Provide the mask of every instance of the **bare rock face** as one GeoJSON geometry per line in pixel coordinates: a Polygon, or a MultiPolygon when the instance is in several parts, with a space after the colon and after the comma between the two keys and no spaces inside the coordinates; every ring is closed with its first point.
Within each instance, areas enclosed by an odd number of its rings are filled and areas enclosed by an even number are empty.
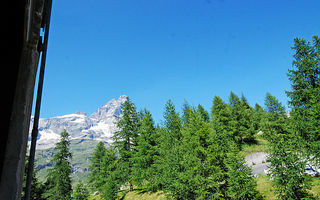
{"type": "MultiPolygon", "coordinates": [[[[78,112],[71,114],[44,119],[39,119],[39,134],[37,142],[37,149],[45,149],[53,147],[60,139],[60,133],[65,130],[71,135],[71,140],[78,139],[88,139],[102,141],[106,143],[112,143],[111,138],[113,134],[117,129],[116,125],[117,117],[121,117],[121,108],[122,104],[127,100],[127,96],[123,95],[117,99],[113,99],[104,105],[97,109],[93,114],[88,117],[85,112],[78,112]]],[[[33,121],[33,117],[31,120],[31,128],[33,121]]]]}

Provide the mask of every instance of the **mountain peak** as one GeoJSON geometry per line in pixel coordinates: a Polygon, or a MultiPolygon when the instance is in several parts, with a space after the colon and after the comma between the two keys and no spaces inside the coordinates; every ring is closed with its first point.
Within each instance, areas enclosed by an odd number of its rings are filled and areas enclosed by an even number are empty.
{"type": "Polygon", "coordinates": [[[119,101],[123,101],[124,99],[124,101],[129,97],[126,95],[120,95],[119,99],[117,100],[119,101]]]}
{"type": "Polygon", "coordinates": [[[76,139],[83,139],[96,140],[103,141],[107,143],[112,143],[111,137],[116,130],[117,132],[116,120],[117,120],[116,116],[120,116],[122,104],[126,101],[127,97],[126,95],[122,95],[117,99],[113,99],[97,109],[93,114],[88,117],[85,112],[78,112],[71,114],[44,119],[40,119],[39,124],[39,130],[40,136],[38,142],[38,148],[44,149],[52,147],[59,139],[60,133],[65,129],[71,135],[71,140],[76,139]]]}
{"type": "Polygon", "coordinates": [[[120,116],[119,115],[121,114],[121,106],[125,101],[127,98],[127,96],[125,95],[121,95],[118,100],[114,99],[111,100],[102,106],[97,109],[90,117],[92,120],[99,121],[104,121],[109,119],[110,118],[114,117],[114,115],[120,116]]]}
{"type": "Polygon", "coordinates": [[[84,115],[86,116],[87,114],[84,112],[82,111],[78,111],[73,114],[84,115]]]}

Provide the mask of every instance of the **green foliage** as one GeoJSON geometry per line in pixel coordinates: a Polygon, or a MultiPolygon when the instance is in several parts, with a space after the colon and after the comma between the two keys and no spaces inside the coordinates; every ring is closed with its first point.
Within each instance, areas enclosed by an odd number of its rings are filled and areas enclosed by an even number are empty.
{"type": "Polygon", "coordinates": [[[168,132],[172,135],[172,137],[178,140],[181,138],[181,133],[182,121],[179,115],[180,114],[175,111],[175,107],[172,101],[170,100],[169,99],[165,106],[164,119],[164,130],[168,132]]]}
{"type": "Polygon", "coordinates": [[[295,108],[299,108],[310,107],[315,101],[313,100],[318,100],[319,95],[320,83],[320,76],[319,78],[320,70],[320,39],[318,36],[314,36],[312,40],[312,44],[303,39],[295,38],[294,41],[294,46],[291,48],[296,52],[293,56],[294,60],[292,64],[295,69],[290,69],[288,75],[291,82],[292,91],[288,91],[287,94],[291,99],[289,103],[295,108]]]}
{"type": "Polygon", "coordinates": [[[227,199],[229,198],[234,199],[260,199],[262,198],[256,190],[256,184],[251,173],[251,171],[245,164],[243,158],[239,156],[239,147],[244,138],[249,139],[253,138],[253,128],[251,116],[253,112],[252,109],[247,102],[244,96],[240,99],[231,91],[230,98],[230,105],[226,104],[221,98],[216,96],[213,101],[212,114],[212,119],[211,123],[215,133],[211,138],[212,142],[208,156],[211,160],[211,165],[219,168],[216,180],[219,184],[220,198],[227,199]]]}
{"type": "Polygon", "coordinates": [[[292,48],[295,53],[293,56],[294,60],[292,64],[293,68],[289,70],[288,76],[292,87],[291,91],[286,92],[290,99],[289,103],[292,108],[291,116],[294,120],[294,125],[297,132],[305,141],[305,149],[308,149],[309,159],[312,159],[320,164],[320,157],[319,153],[320,149],[320,77],[320,38],[317,36],[313,36],[312,42],[307,42],[306,40],[297,38],[294,39],[294,45],[292,48]]]}
{"type": "Polygon", "coordinates": [[[73,195],[72,200],[87,200],[89,197],[89,192],[86,186],[81,182],[80,182],[76,185],[73,195]]]}
{"type": "Polygon", "coordinates": [[[258,104],[256,102],[253,112],[253,117],[252,115],[253,121],[253,125],[255,132],[261,131],[262,129],[262,122],[264,118],[265,114],[265,112],[263,108],[258,104]]]}
{"type": "Polygon", "coordinates": [[[278,118],[279,115],[281,115],[285,114],[285,109],[279,101],[273,96],[269,93],[267,93],[265,98],[265,102],[266,112],[272,115],[268,115],[270,116],[268,117],[273,116],[276,118],[278,118]]]}
{"type": "Polygon", "coordinates": [[[155,168],[154,164],[158,154],[156,146],[156,141],[158,136],[156,130],[154,126],[154,122],[152,118],[151,113],[147,110],[143,110],[139,116],[139,121],[140,127],[139,125],[138,131],[139,137],[138,135],[137,142],[136,151],[134,155],[133,174],[136,185],[137,184],[140,186],[147,181],[151,179],[154,175],[155,168]]]}
{"type": "Polygon", "coordinates": [[[235,141],[238,145],[240,147],[245,141],[252,142],[254,139],[254,127],[252,115],[253,115],[253,111],[249,104],[243,94],[240,100],[237,95],[235,95],[232,91],[230,94],[229,100],[229,104],[231,108],[233,120],[234,128],[233,133],[233,137],[235,141]]]}
{"type": "Polygon", "coordinates": [[[242,134],[244,138],[244,141],[252,142],[254,139],[255,130],[254,129],[254,122],[253,115],[254,111],[252,107],[249,104],[244,96],[242,95],[240,102],[241,110],[239,124],[240,122],[240,131],[242,134]]]}
{"type": "Polygon", "coordinates": [[[70,153],[69,146],[70,144],[69,135],[66,131],[62,131],[60,141],[57,143],[54,149],[57,153],[53,157],[51,163],[54,164],[53,168],[49,170],[47,177],[46,184],[45,182],[46,189],[44,197],[49,200],[57,200],[55,199],[64,200],[70,200],[72,191],[71,179],[70,177],[72,172],[71,163],[72,154],[70,153]]]}
{"type": "Polygon", "coordinates": [[[252,142],[254,139],[254,120],[253,116],[254,112],[243,95],[241,99],[231,91],[229,101],[229,105],[224,102],[220,97],[215,96],[213,102],[212,111],[211,109],[212,120],[217,126],[221,126],[222,130],[227,137],[231,137],[238,146],[239,147],[246,142],[252,142]]]}
{"type": "Polygon", "coordinates": [[[99,142],[96,147],[94,151],[90,160],[89,173],[88,181],[91,187],[94,191],[99,190],[100,190],[104,183],[103,179],[101,178],[101,174],[104,173],[101,168],[101,163],[104,156],[106,152],[106,149],[103,142],[99,142]]]}
{"type": "Polygon", "coordinates": [[[210,119],[208,111],[205,110],[203,106],[199,104],[198,107],[198,112],[200,113],[201,117],[204,121],[209,121],[210,119]]]}
{"type": "Polygon", "coordinates": [[[164,191],[169,192],[174,190],[173,183],[176,179],[178,174],[181,170],[181,166],[180,164],[182,157],[182,153],[179,149],[182,137],[181,132],[182,125],[180,116],[175,110],[174,104],[169,100],[165,106],[163,128],[157,130],[160,132],[158,133],[159,137],[157,146],[159,155],[157,160],[155,161],[156,173],[152,180],[153,188],[160,189],[164,191]]]}
{"type": "Polygon", "coordinates": [[[113,147],[106,149],[105,155],[103,157],[101,163],[101,170],[102,172],[100,176],[103,181],[104,185],[101,188],[102,195],[104,199],[109,200],[116,199],[119,188],[121,183],[123,183],[127,178],[122,172],[118,165],[119,160],[117,158],[115,149],[113,147]]]}
{"type": "Polygon", "coordinates": [[[179,149],[183,154],[180,163],[181,169],[177,175],[177,178],[174,180],[172,189],[170,194],[176,199],[214,199],[221,196],[218,181],[221,169],[217,165],[213,165],[215,156],[213,155],[208,156],[208,152],[212,150],[213,145],[210,139],[213,135],[213,131],[208,121],[204,117],[203,119],[202,111],[193,108],[189,114],[189,123],[184,126],[181,131],[182,133],[182,141],[179,149]]]}
{"type": "Polygon", "coordinates": [[[117,124],[119,131],[115,132],[112,138],[114,141],[114,147],[118,150],[120,158],[119,163],[120,167],[124,170],[122,172],[124,176],[124,181],[129,183],[131,192],[133,190],[132,177],[133,158],[136,144],[137,146],[138,128],[139,124],[138,117],[134,104],[128,99],[123,103],[121,111],[122,112],[122,116],[119,120],[117,124]]]}
{"type": "Polygon", "coordinates": [[[228,169],[227,173],[228,179],[228,187],[227,192],[228,196],[232,199],[239,200],[243,200],[250,199],[255,200],[262,199],[262,197],[256,189],[257,184],[253,177],[251,169],[245,164],[244,158],[239,156],[237,150],[231,150],[227,157],[226,161],[226,165],[228,169]]]}
{"type": "Polygon", "coordinates": [[[306,161],[301,150],[301,139],[292,128],[292,121],[286,117],[284,113],[284,108],[276,98],[267,93],[265,101],[267,113],[267,120],[265,126],[265,131],[268,141],[269,139],[270,166],[271,176],[275,184],[276,190],[280,199],[300,199],[308,197],[307,189],[310,189],[310,181],[304,174],[304,170],[306,165],[306,161]]]}
{"type": "Polygon", "coordinates": [[[232,117],[232,112],[230,106],[221,99],[220,97],[216,96],[215,96],[213,100],[213,105],[211,111],[211,115],[212,121],[214,125],[214,129],[217,130],[219,129],[219,134],[220,132],[224,132],[223,134],[224,136],[222,137],[229,137],[227,138],[232,139],[234,138],[233,134],[235,129],[235,122],[232,117]]]}

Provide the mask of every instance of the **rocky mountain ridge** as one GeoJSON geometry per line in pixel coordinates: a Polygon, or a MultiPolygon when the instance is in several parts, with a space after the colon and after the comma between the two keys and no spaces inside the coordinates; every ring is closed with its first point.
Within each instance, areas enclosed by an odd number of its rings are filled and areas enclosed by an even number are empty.
{"type": "MultiPolygon", "coordinates": [[[[37,142],[37,149],[46,149],[51,148],[59,141],[60,137],[60,133],[65,130],[70,134],[70,140],[91,140],[102,141],[105,143],[112,143],[111,137],[115,131],[117,131],[116,123],[117,117],[120,117],[121,113],[121,105],[126,101],[127,97],[126,95],[122,95],[117,99],[113,99],[97,109],[94,113],[88,116],[83,112],[78,112],[61,116],[54,117],[50,118],[39,118],[39,134],[37,142]]],[[[33,119],[32,117],[30,127],[32,128],[33,119]]]]}

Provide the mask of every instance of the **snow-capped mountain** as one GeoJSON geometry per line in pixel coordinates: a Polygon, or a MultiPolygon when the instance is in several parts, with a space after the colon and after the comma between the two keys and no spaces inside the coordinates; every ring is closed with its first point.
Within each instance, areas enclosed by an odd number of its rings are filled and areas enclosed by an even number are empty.
{"type": "MultiPolygon", "coordinates": [[[[37,142],[37,149],[45,149],[53,147],[60,139],[60,133],[65,129],[70,135],[71,140],[78,139],[88,139],[102,141],[106,143],[112,143],[111,138],[113,134],[117,129],[115,122],[116,122],[116,116],[120,117],[121,111],[121,105],[126,101],[127,97],[126,95],[122,95],[117,99],[113,99],[104,105],[97,109],[92,115],[88,116],[83,112],[78,112],[71,114],[64,115],[51,118],[39,118],[39,134],[37,142]]],[[[30,127],[32,128],[33,118],[32,118],[30,127]]]]}

